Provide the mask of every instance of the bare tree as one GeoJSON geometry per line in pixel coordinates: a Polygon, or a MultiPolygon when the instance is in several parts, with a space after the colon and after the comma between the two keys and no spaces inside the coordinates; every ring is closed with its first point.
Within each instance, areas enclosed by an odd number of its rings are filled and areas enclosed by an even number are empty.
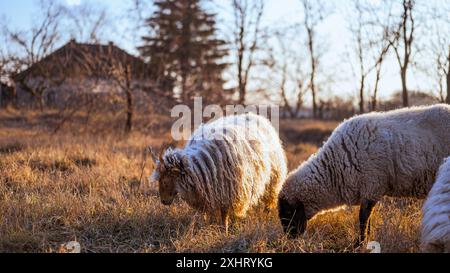
{"type": "Polygon", "coordinates": [[[291,118],[299,117],[298,116],[303,106],[304,102],[304,98],[308,90],[305,86],[304,82],[301,77],[298,77],[301,73],[297,73],[296,85],[292,88],[292,92],[293,96],[289,96],[286,83],[287,83],[288,73],[289,73],[286,66],[284,66],[282,72],[282,80],[280,89],[282,98],[285,106],[289,112],[291,118]]]}
{"type": "Polygon", "coordinates": [[[249,0],[233,0],[232,4],[234,13],[234,28],[235,26],[234,43],[236,48],[238,91],[239,97],[238,101],[240,104],[244,104],[246,99],[249,76],[251,71],[255,65],[255,55],[260,43],[262,29],[261,26],[261,21],[264,11],[264,0],[257,0],[253,1],[249,0]]]}
{"type": "Polygon", "coordinates": [[[124,132],[128,134],[132,131],[135,112],[135,95],[138,90],[143,90],[146,84],[145,79],[145,64],[137,58],[129,55],[115,46],[111,42],[107,47],[103,46],[98,50],[93,50],[99,45],[76,44],[74,43],[71,48],[67,48],[69,57],[73,62],[69,69],[70,73],[75,72],[75,80],[69,83],[70,92],[65,104],[60,113],[61,121],[55,129],[55,133],[61,128],[63,124],[71,120],[74,115],[82,110],[86,113],[86,125],[89,119],[89,115],[94,112],[105,112],[109,111],[117,116],[125,113],[126,117],[125,121],[124,132]]]}
{"type": "Polygon", "coordinates": [[[110,42],[108,53],[94,56],[89,52],[85,52],[83,59],[84,66],[87,72],[88,77],[95,79],[95,85],[98,85],[98,81],[108,81],[110,86],[115,86],[116,88],[106,93],[107,96],[120,103],[125,105],[125,111],[126,117],[124,130],[127,134],[131,132],[133,128],[133,122],[135,114],[135,95],[138,90],[143,90],[146,84],[145,79],[146,67],[144,63],[137,58],[129,55],[119,49],[114,49],[114,45],[110,42]]]}
{"type": "Polygon", "coordinates": [[[446,4],[437,6],[433,5],[429,14],[432,19],[426,29],[433,34],[430,38],[430,43],[426,47],[431,57],[430,59],[434,61],[433,78],[436,78],[439,97],[439,101],[450,104],[450,21],[448,14],[450,11],[450,5],[444,5],[446,4]]]}
{"type": "Polygon", "coordinates": [[[105,32],[112,23],[109,19],[106,8],[98,5],[93,6],[93,5],[87,3],[83,3],[74,7],[62,7],[64,15],[65,31],[70,32],[71,37],[78,41],[94,43],[99,43],[105,35],[105,32]]]}
{"type": "Polygon", "coordinates": [[[154,1],[140,0],[130,0],[130,4],[126,11],[124,15],[127,25],[125,32],[122,34],[123,38],[133,42],[133,44],[137,44],[141,42],[142,37],[147,29],[146,19],[149,18],[154,11],[155,7],[154,5],[154,1]]]}
{"type": "Polygon", "coordinates": [[[114,63],[111,69],[111,75],[114,80],[118,84],[125,95],[126,99],[126,114],[125,133],[130,133],[132,129],[133,124],[134,110],[134,101],[132,81],[132,69],[131,65],[127,64],[118,63],[114,63]]]}
{"type": "Polygon", "coordinates": [[[438,56],[438,62],[437,60],[438,65],[438,69],[440,69],[445,76],[446,80],[446,85],[447,91],[445,103],[450,104],[450,45],[449,45],[447,53],[447,56],[445,57],[443,62],[440,61],[440,56],[438,56]]]}
{"type": "Polygon", "coordinates": [[[8,70],[9,62],[9,58],[5,48],[1,47],[0,48],[0,82],[5,82],[8,80],[9,76],[9,68],[8,70]]]}
{"type": "Polygon", "coordinates": [[[284,30],[277,31],[275,35],[278,41],[279,51],[277,57],[274,57],[274,67],[276,75],[281,75],[280,84],[280,96],[286,110],[291,118],[297,117],[303,107],[305,96],[308,91],[308,82],[309,80],[303,69],[303,57],[299,50],[295,50],[286,46],[286,42],[290,42],[293,40],[297,33],[291,34],[289,30],[283,29],[284,30]]]}
{"type": "Polygon", "coordinates": [[[357,57],[359,65],[359,73],[360,77],[359,82],[359,109],[360,113],[365,113],[365,102],[364,98],[365,90],[365,85],[366,77],[370,74],[371,70],[366,68],[367,57],[366,54],[366,48],[369,46],[363,41],[366,41],[365,31],[365,22],[363,21],[364,15],[362,6],[360,1],[354,1],[354,7],[356,11],[357,15],[357,19],[356,23],[352,21],[350,29],[354,33],[354,37],[356,45],[356,49],[357,57]]]}
{"type": "Polygon", "coordinates": [[[316,80],[318,68],[320,60],[320,55],[317,51],[318,44],[317,37],[317,27],[322,23],[326,16],[325,12],[325,7],[323,3],[319,1],[301,0],[303,7],[303,13],[304,17],[303,26],[306,31],[307,35],[307,45],[309,53],[310,63],[310,77],[309,86],[308,86],[312,96],[313,116],[316,119],[318,115],[318,90],[316,80]]]}
{"type": "Polygon", "coordinates": [[[400,68],[400,73],[402,85],[402,94],[403,106],[405,107],[409,106],[408,95],[407,78],[407,74],[409,66],[411,62],[411,56],[413,48],[413,44],[415,36],[415,18],[414,16],[415,0],[402,0],[401,17],[400,22],[393,26],[391,29],[387,30],[390,44],[393,49],[400,68]]]}
{"type": "Polygon", "coordinates": [[[436,72],[438,84],[438,90],[439,98],[438,98],[440,102],[450,104],[450,88],[448,87],[450,84],[450,73],[448,72],[450,69],[450,48],[449,46],[448,54],[447,56],[443,56],[439,54],[436,57],[436,72]],[[447,89],[446,94],[445,96],[444,89],[444,77],[445,78],[447,89]]]}
{"type": "Polygon", "coordinates": [[[38,99],[42,110],[44,101],[44,93],[50,80],[55,84],[61,82],[61,78],[51,75],[48,68],[39,67],[39,62],[44,59],[47,55],[53,51],[60,39],[60,26],[62,15],[62,7],[51,1],[47,1],[41,0],[39,5],[40,13],[39,20],[33,22],[35,23],[28,31],[17,31],[13,30],[7,25],[3,27],[6,38],[7,44],[12,48],[8,55],[9,68],[11,69],[10,74],[21,86],[25,90],[38,99]],[[21,77],[19,73],[33,66],[35,67],[34,73],[42,75],[31,83],[26,80],[26,77],[21,77]]]}
{"type": "Polygon", "coordinates": [[[353,3],[357,15],[356,22],[353,20],[350,21],[350,29],[354,35],[356,46],[357,59],[359,64],[360,79],[359,92],[359,107],[360,113],[365,113],[365,90],[367,85],[366,82],[370,74],[374,73],[374,80],[373,89],[371,93],[370,109],[373,111],[377,109],[377,100],[379,85],[381,78],[382,66],[391,45],[389,41],[386,38],[384,22],[379,10],[373,7],[372,4],[355,0],[353,3]]]}
{"type": "Polygon", "coordinates": [[[54,53],[57,45],[59,45],[63,37],[64,33],[71,33],[72,38],[77,37],[86,42],[98,42],[100,36],[102,32],[106,27],[106,11],[85,5],[74,7],[70,9],[53,1],[41,0],[39,3],[38,19],[33,21],[33,25],[29,29],[21,31],[14,30],[8,25],[3,26],[4,32],[8,45],[11,49],[8,55],[8,66],[10,70],[10,75],[18,85],[16,87],[34,96],[39,103],[40,108],[43,109],[45,104],[46,92],[50,87],[55,88],[64,84],[66,77],[65,69],[70,61],[67,57],[62,54],[57,58],[51,58],[51,61],[48,60],[50,53],[54,53]]]}
{"type": "Polygon", "coordinates": [[[375,71],[375,75],[374,86],[371,99],[371,108],[372,112],[377,110],[378,102],[378,95],[379,85],[381,78],[382,66],[387,54],[389,51],[390,45],[389,43],[385,44],[384,45],[383,40],[380,40],[377,47],[375,44],[374,55],[376,59],[375,58],[375,63],[374,67],[375,71]]]}

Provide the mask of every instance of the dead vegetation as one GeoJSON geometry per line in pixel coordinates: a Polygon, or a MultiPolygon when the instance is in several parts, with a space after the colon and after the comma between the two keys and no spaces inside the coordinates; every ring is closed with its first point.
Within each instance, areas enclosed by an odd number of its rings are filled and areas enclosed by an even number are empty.
{"type": "MultiPolygon", "coordinates": [[[[202,216],[197,214],[180,201],[169,207],[161,206],[155,184],[143,192],[140,185],[149,176],[153,166],[150,158],[145,164],[142,152],[150,144],[158,149],[170,140],[169,127],[162,125],[153,131],[144,126],[136,126],[137,130],[126,137],[119,134],[114,134],[104,116],[95,118],[95,130],[76,131],[79,125],[74,122],[65,125],[64,129],[54,135],[50,134],[51,130],[41,119],[48,119],[48,114],[42,117],[38,113],[0,112],[0,212],[0,252],[58,252],[61,245],[70,241],[80,242],[82,252],[337,252],[367,252],[363,249],[353,249],[353,243],[357,235],[357,209],[349,209],[319,216],[311,222],[304,237],[292,241],[283,234],[275,211],[270,212],[256,211],[234,225],[227,237],[219,227],[207,225],[202,216]]],[[[376,207],[373,219],[373,231],[369,239],[380,242],[383,252],[415,252],[419,250],[420,201],[405,199],[398,200],[386,199],[376,207]]],[[[290,169],[295,168],[318,148],[338,123],[301,120],[286,120],[281,122],[281,135],[284,141],[290,169]]]]}

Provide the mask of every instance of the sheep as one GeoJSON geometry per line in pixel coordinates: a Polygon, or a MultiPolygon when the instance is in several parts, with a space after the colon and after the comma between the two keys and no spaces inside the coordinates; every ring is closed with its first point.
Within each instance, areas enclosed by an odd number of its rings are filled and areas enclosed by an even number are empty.
{"type": "Polygon", "coordinates": [[[435,182],[422,209],[423,217],[422,221],[421,240],[422,251],[425,252],[437,253],[442,252],[450,253],[450,157],[448,157],[440,168],[435,182]]]}
{"type": "Polygon", "coordinates": [[[278,206],[281,223],[285,232],[292,236],[303,234],[307,226],[307,221],[320,212],[344,205],[360,205],[359,218],[360,232],[357,244],[365,240],[367,229],[370,233],[368,221],[374,206],[384,196],[425,198],[432,186],[438,169],[443,159],[450,155],[450,108],[447,104],[423,107],[407,108],[389,112],[364,114],[350,119],[339,125],[322,147],[296,170],[290,173],[280,193],[278,206]]]}
{"type": "Polygon", "coordinates": [[[263,204],[266,209],[276,209],[278,195],[287,176],[286,158],[279,136],[269,120],[254,114],[247,114],[224,117],[201,126],[195,131],[183,149],[168,149],[156,161],[156,168],[150,180],[158,182],[161,201],[164,205],[171,205],[178,194],[189,206],[218,220],[224,225],[227,233],[229,218],[243,218],[249,209],[258,204],[263,204]]]}

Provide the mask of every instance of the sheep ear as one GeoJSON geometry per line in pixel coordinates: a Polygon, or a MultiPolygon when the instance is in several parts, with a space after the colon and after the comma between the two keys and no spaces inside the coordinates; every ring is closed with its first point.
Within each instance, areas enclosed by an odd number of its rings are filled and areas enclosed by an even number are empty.
{"type": "Polygon", "coordinates": [[[158,157],[155,152],[153,148],[154,147],[148,147],[148,152],[149,152],[151,156],[153,161],[156,163],[161,162],[161,157],[158,157]]]}
{"type": "Polygon", "coordinates": [[[162,149],[158,155],[158,159],[157,160],[161,162],[165,161],[163,160],[164,150],[166,149],[163,149],[163,151],[162,149]]]}

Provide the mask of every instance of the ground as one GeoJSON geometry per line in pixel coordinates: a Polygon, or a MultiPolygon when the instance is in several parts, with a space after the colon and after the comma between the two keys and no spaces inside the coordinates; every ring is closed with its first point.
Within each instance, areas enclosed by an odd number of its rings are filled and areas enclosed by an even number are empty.
{"type": "MultiPolygon", "coordinates": [[[[35,112],[9,109],[0,111],[0,252],[59,252],[63,243],[76,240],[80,243],[82,252],[316,252],[369,252],[364,247],[352,248],[358,233],[357,207],[318,216],[309,223],[307,232],[303,237],[293,240],[283,234],[276,212],[253,211],[248,218],[236,222],[229,234],[225,235],[221,227],[208,225],[203,218],[179,200],[170,207],[163,206],[158,199],[157,185],[142,187],[153,168],[152,160],[144,156],[143,151],[150,145],[158,149],[170,140],[169,128],[170,120],[154,117],[137,117],[135,130],[127,137],[121,133],[122,119],[103,115],[94,118],[78,114],[61,124],[61,114],[55,111],[35,112]]],[[[419,252],[419,232],[422,201],[407,199],[387,199],[376,206],[372,220],[373,229],[369,239],[380,242],[382,252],[419,252]]],[[[281,120],[280,134],[284,142],[290,169],[296,168],[302,161],[315,152],[339,123],[307,120],[281,120]]]]}

